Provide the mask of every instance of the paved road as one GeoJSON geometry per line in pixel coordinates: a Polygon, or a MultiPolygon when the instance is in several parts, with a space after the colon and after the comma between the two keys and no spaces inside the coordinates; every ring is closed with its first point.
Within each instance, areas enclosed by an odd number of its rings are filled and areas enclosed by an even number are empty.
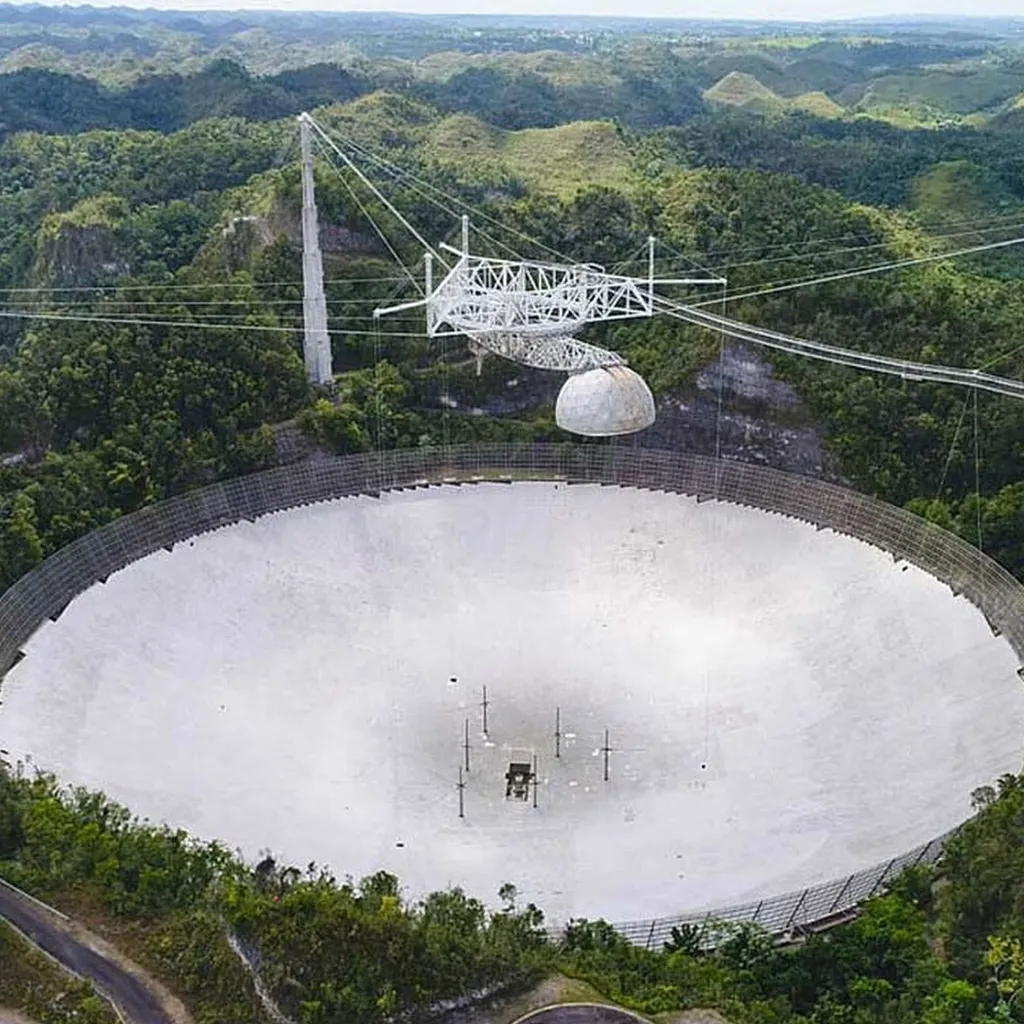
{"type": "Polygon", "coordinates": [[[576,1005],[552,1007],[532,1013],[521,1019],[515,1024],[638,1024],[640,1018],[614,1008],[596,1005],[576,1005]]]}
{"type": "Polygon", "coordinates": [[[113,962],[81,943],[57,926],[49,914],[33,905],[6,886],[0,884],[0,916],[28,937],[36,945],[73,972],[94,983],[96,987],[113,1000],[129,1024],[174,1024],[153,994],[138,980],[113,962]]]}

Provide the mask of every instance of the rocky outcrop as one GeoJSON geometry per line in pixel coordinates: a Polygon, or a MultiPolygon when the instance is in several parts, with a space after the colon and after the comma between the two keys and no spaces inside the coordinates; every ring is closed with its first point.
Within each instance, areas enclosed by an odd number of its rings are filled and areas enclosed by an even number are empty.
{"type": "MultiPolygon", "coordinates": [[[[284,203],[277,200],[267,212],[237,214],[230,217],[224,224],[222,231],[225,264],[232,271],[248,267],[259,252],[283,236],[296,249],[302,249],[302,232],[300,211],[287,208],[284,203]]],[[[320,249],[324,256],[368,256],[381,255],[381,246],[369,233],[363,234],[343,225],[329,223],[321,213],[319,228],[320,249]]]]}
{"type": "Polygon", "coordinates": [[[699,373],[693,387],[659,398],[656,424],[636,436],[636,444],[713,456],[718,453],[725,457],[810,476],[839,481],[825,449],[823,433],[804,410],[794,389],[775,377],[771,367],[761,354],[739,344],[725,347],[722,356],[699,373]]]}
{"type": "Polygon", "coordinates": [[[37,237],[36,258],[33,276],[37,284],[63,288],[88,286],[114,279],[130,272],[130,248],[120,233],[128,211],[126,202],[114,196],[98,196],[80,202],[69,211],[49,215],[44,220],[37,237]]]}

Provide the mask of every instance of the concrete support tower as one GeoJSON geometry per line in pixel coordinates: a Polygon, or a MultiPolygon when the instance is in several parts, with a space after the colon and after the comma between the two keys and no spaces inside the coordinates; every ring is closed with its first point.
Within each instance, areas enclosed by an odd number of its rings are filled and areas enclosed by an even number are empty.
{"type": "Polygon", "coordinates": [[[303,263],[304,360],[308,378],[315,384],[327,384],[333,379],[331,345],[327,327],[326,302],[323,287],[322,257],[319,245],[318,218],[315,197],[312,154],[312,128],[307,114],[299,116],[301,149],[303,206],[302,213],[303,263]]]}

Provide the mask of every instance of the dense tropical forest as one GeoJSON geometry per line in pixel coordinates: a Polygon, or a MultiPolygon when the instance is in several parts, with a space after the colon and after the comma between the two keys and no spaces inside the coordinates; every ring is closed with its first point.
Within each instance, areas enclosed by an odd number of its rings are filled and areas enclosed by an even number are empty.
{"type": "MultiPolygon", "coordinates": [[[[307,384],[301,353],[300,187],[294,114],[308,108],[340,138],[407,171],[389,196],[428,239],[454,239],[461,207],[440,209],[424,201],[423,181],[472,206],[476,222],[527,257],[555,252],[640,273],[647,234],[658,237],[664,271],[724,274],[729,288],[675,292],[752,323],[855,349],[1024,377],[1024,245],[847,278],[847,273],[1024,236],[1024,21],[842,27],[731,26],[679,22],[137,12],[0,5],[0,590],[83,532],[169,495],[275,464],[305,443],[340,452],[485,439],[568,440],[552,422],[558,377],[488,360],[480,377],[467,349],[433,349],[412,314],[373,329],[372,308],[411,295],[400,264],[422,273],[419,250],[377,199],[325,159],[316,168],[336,383],[327,389],[307,384]],[[390,252],[366,215],[389,228],[390,252]]],[[[910,872],[849,925],[785,950],[752,929],[729,936],[712,956],[682,932],[665,951],[634,950],[601,923],[577,923],[556,943],[543,932],[541,912],[504,891],[500,910],[486,909],[494,894],[441,893],[413,906],[390,875],[341,882],[319,866],[244,865],[226,850],[136,822],[104,798],[0,767],[0,874],[115,933],[207,1022],[259,1021],[265,1012],[226,936],[259,951],[262,976],[278,1005],[301,1024],[418,1019],[471,992],[524,988],[557,969],[649,1015],[711,1005],[737,1024],[977,1024],[1022,1019],[1024,784],[1010,775],[977,799],[982,811],[951,845],[941,868],[910,872]]],[[[923,514],[964,535],[1024,580],[1024,405],[1009,399],[863,373],[739,347],[681,323],[652,319],[591,332],[645,375],[658,398],[659,424],[625,443],[713,451],[831,477],[923,514]],[[724,379],[722,408],[708,396],[732,365],[748,368],[724,379]]],[[[108,1019],[91,994],[53,978],[0,928],[0,1005],[15,1001],[41,1022],[108,1019]]]]}

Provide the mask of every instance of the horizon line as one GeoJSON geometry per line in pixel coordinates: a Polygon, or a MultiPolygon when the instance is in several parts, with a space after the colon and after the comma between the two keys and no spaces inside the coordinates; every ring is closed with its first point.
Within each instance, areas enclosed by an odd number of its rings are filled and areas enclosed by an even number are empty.
{"type": "Polygon", "coordinates": [[[1024,28],[1024,14],[957,14],[937,12],[900,12],[872,15],[807,18],[798,17],[702,16],[680,17],[671,15],[558,12],[552,13],[518,13],[513,11],[471,12],[457,10],[428,12],[415,10],[387,8],[355,8],[336,10],[315,7],[281,8],[235,6],[228,1],[222,7],[217,1],[205,7],[137,5],[121,2],[106,3],[88,0],[0,0],[0,10],[41,8],[110,11],[121,11],[138,15],[146,14],[199,16],[213,14],[253,15],[286,18],[307,15],[326,17],[380,16],[432,20],[457,19],[480,21],[502,19],[538,22],[569,20],[596,22],[615,22],[706,25],[797,25],[801,26],[903,24],[926,22],[937,25],[992,22],[1018,23],[1024,28]]]}

